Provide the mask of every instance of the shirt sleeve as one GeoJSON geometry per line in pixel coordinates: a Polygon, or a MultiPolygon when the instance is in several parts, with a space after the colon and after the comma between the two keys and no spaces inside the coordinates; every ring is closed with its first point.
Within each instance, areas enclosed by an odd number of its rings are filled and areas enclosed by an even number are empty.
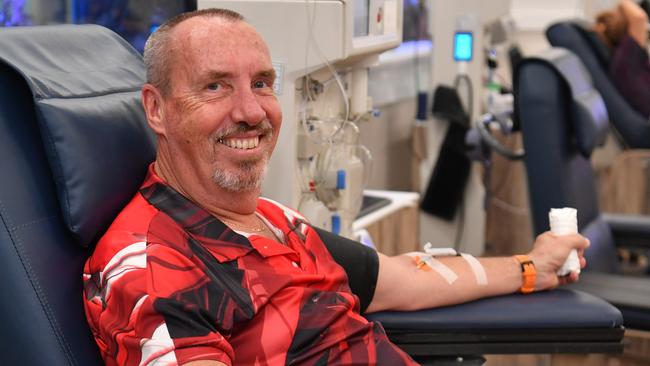
{"type": "Polygon", "coordinates": [[[334,259],[346,272],[352,293],[359,297],[360,303],[360,312],[363,314],[371,302],[376,288],[379,268],[379,259],[376,251],[360,243],[332,233],[319,228],[313,227],[334,259]]]}
{"type": "Polygon", "coordinates": [[[199,264],[186,255],[163,245],[136,243],[125,248],[115,255],[100,272],[87,277],[95,286],[85,285],[87,315],[93,332],[107,364],[129,365],[152,364],[182,364],[197,360],[216,360],[228,365],[233,365],[234,352],[225,335],[216,310],[217,304],[212,303],[208,296],[214,291],[199,264]]]}

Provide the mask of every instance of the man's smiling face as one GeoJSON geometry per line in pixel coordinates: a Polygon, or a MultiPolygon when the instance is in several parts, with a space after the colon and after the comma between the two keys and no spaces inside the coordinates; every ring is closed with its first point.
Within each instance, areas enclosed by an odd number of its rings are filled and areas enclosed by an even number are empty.
{"type": "Polygon", "coordinates": [[[275,76],[267,46],[257,32],[245,22],[233,22],[211,17],[196,17],[180,23],[172,32],[172,65],[168,66],[171,89],[164,97],[165,134],[163,138],[168,145],[175,171],[198,175],[202,184],[214,184],[231,191],[242,191],[259,189],[267,164],[276,142],[282,119],[280,107],[272,89],[275,76]]]}

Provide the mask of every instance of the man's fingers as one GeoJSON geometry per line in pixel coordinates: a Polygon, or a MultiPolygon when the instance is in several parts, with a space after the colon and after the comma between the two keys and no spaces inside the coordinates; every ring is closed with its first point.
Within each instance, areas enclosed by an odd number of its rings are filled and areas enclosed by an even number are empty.
{"type": "Polygon", "coordinates": [[[566,237],[571,239],[572,240],[573,248],[578,249],[585,249],[590,246],[590,242],[589,239],[579,234],[573,234],[569,235],[566,235],[566,237]]]}
{"type": "Polygon", "coordinates": [[[579,278],[579,273],[574,271],[572,271],[567,275],[559,277],[558,276],[558,281],[559,285],[565,285],[570,283],[577,282],[579,278]]]}

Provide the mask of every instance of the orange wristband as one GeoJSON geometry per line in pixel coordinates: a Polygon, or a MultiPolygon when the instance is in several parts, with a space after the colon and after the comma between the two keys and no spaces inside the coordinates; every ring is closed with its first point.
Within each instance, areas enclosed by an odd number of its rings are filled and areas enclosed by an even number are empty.
{"type": "Polygon", "coordinates": [[[519,262],[521,266],[522,274],[522,286],[520,292],[524,294],[528,294],[535,291],[536,273],[535,265],[531,259],[526,255],[515,255],[515,257],[519,262]]]}

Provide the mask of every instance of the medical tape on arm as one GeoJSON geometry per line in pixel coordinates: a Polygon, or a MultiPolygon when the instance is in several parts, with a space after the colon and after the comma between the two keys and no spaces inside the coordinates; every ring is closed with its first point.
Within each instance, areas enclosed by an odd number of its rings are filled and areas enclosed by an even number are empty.
{"type": "Polygon", "coordinates": [[[418,270],[425,264],[430,268],[435,271],[446,280],[449,285],[453,284],[459,276],[448,267],[441,262],[436,259],[433,255],[427,254],[420,257],[419,255],[415,257],[418,270]]]}
{"type": "Polygon", "coordinates": [[[476,281],[479,286],[484,286],[488,284],[487,277],[483,266],[478,259],[471,255],[465,253],[461,253],[460,256],[468,263],[474,274],[476,281]]]}
{"type": "Polygon", "coordinates": [[[425,265],[436,272],[447,281],[446,282],[451,285],[458,279],[458,275],[447,266],[435,258],[437,256],[456,256],[457,254],[455,250],[451,248],[435,248],[429,243],[424,244],[424,251],[427,253],[414,253],[408,254],[415,258],[417,269],[422,269],[425,265]]]}
{"type": "MultiPolygon", "coordinates": [[[[434,248],[429,242],[424,245],[425,252],[430,256],[426,256],[436,261],[437,262],[437,266],[447,273],[453,274],[453,280],[450,284],[457,279],[458,276],[446,266],[432,257],[440,256],[461,256],[469,265],[472,270],[476,281],[479,286],[484,286],[488,284],[487,276],[483,266],[474,256],[464,253],[459,253],[452,248],[434,248]]],[[[423,262],[433,268],[432,265],[423,260],[423,262]]],[[[447,279],[440,271],[437,271],[447,279]]]]}

